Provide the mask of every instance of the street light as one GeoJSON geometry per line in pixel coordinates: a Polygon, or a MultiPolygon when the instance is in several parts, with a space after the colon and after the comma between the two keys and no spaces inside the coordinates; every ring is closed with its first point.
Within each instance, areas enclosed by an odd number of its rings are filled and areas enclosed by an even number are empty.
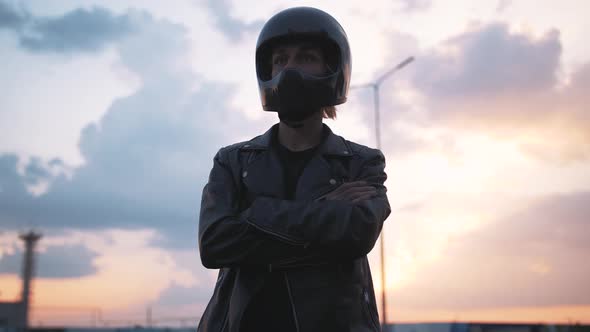
{"type": "MultiPolygon", "coordinates": [[[[382,75],[376,80],[374,82],[355,86],[350,86],[350,90],[362,88],[372,88],[374,93],[374,108],[376,143],[378,149],[381,150],[380,116],[379,109],[379,89],[384,80],[397,71],[414,61],[414,57],[411,56],[406,59],[382,75]]],[[[381,274],[382,288],[382,314],[383,318],[382,329],[385,330],[386,323],[387,319],[386,308],[385,283],[385,269],[384,236],[383,228],[380,237],[381,274]]]]}

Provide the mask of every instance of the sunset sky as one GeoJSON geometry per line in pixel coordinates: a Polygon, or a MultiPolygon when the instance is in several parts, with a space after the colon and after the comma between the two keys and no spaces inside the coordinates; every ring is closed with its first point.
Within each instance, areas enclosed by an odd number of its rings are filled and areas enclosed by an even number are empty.
{"type": "MultiPolygon", "coordinates": [[[[385,224],[388,313],[389,322],[492,321],[561,323],[575,321],[590,323],[590,45],[588,41],[590,2],[583,0],[456,0],[286,1],[276,0],[106,1],[90,0],[0,1],[0,302],[19,298],[22,249],[18,234],[31,228],[44,233],[39,243],[33,303],[33,324],[90,324],[97,311],[106,320],[144,321],[148,306],[155,317],[199,317],[209,300],[218,272],[201,266],[197,245],[198,214],[202,190],[218,148],[261,134],[278,120],[276,114],[261,111],[254,65],[255,40],[266,19],[284,8],[306,5],[330,12],[347,31],[352,52],[352,85],[369,82],[411,55],[416,60],[387,80],[381,88],[382,149],[387,159],[387,185],[392,212],[385,224]]],[[[375,148],[372,95],[370,90],[351,90],[347,103],[338,107],[338,119],[325,121],[338,135],[375,148]]],[[[381,287],[378,245],[369,255],[378,299],[381,287]]]]}

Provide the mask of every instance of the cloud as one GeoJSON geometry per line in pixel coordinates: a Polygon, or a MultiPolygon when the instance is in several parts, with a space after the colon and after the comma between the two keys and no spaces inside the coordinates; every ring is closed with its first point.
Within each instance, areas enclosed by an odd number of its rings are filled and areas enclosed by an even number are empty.
{"type": "Polygon", "coordinates": [[[52,52],[61,53],[84,52],[94,52],[101,49],[108,44],[119,39],[133,31],[135,27],[131,15],[114,15],[108,10],[98,7],[87,9],[78,9],[68,12],[61,16],[49,17],[42,17],[34,16],[24,8],[14,8],[0,0],[0,28],[5,28],[14,31],[18,37],[20,45],[31,52],[52,52]]]}
{"type": "Polygon", "coordinates": [[[590,270],[585,262],[585,254],[590,248],[587,239],[590,234],[587,216],[590,212],[590,192],[580,192],[567,194],[552,195],[532,200],[528,205],[512,215],[493,221],[482,227],[457,237],[449,237],[447,248],[436,261],[430,263],[419,271],[420,275],[437,276],[433,278],[415,278],[406,286],[393,294],[392,301],[402,306],[420,308],[436,308],[448,310],[512,307],[572,305],[590,305],[590,293],[582,287],[590,277],[590,270]]]}
{"type": "Polygon", "coordinates": [[[117,44],[122,64],[141,78],[141,85],[135,93],[115,100],[98,123],[90,124],[82,130],[78,146],[86,163],[71,171],[70,177],[63,173],[50,173],[47,166],[33,159],[25,165],[26,175],[19,174],[16,156],[6,155],[0,157],[0,198],[0,222],[9,229],[17,229],[25,222],[32,222],[38,227],[52,229],[156,229],[159,233],[155,245],[178,248],[196,248],[197,223],[201,192],[210,171],[214,154],[221,146],[232,144],[237,137],[252,137],[264,130],[262,122],[252,123],[239,112],[228,105],[236,88],[230,85],[205,82],[188,70],[186,30],[180,25],[154,19],[146,13],[136,24],[140,29],[117,44]],[[47,192],[39,196],[32,196],[26,190],[27,181],[34,181],[40,177],[51,182],[47,192]]]}
{"type": "MultiPolygon", "coordinates": [[[[19,204],[32,198],[31,195],[36,193],[40,189],[57,176],[66,176],[67,170],[63,164],[59,159],[54,159],[46,163],[42,162],[39,158],[33,157],[26,163],[21,172],[18,157],[13,154],[0,155],[0,208],[11,210],[11,206],[15,208],[25,208],[19,204]]],[[[4,220],[4,223],[11,224],[11,220],[4,220]]],[[[9,218],[8,215],[0,212],[5,218],[9,218]]]]}
{"type": "MultiPolygon", "coordinates": [[[[43,252],[39,253],[35,259],[36,265],[35,276],[41,278],[52,278],[56,279],[67,278],[78,278],[95,274],[97,270],[93,263],[93,259],[99,255],[82,245],[68,245],[66,246],[50,246],[43,252]]],[[[14,250],[12,253],[3,255],[0,259],[0,273],[15,274],[20,274],[22,270],[22,262],[24,254],[22,250],[14,250]]]]}
{"type": "Polygon", "coordinates": [[[206,304],[210,299],[212,295],[212,289],[215,283],[208,283],[204,285],[199,285],[192,287],[184,287],[173,282],[169,288],[165,289],[155,303],[160,306],[165,307],[174,307],[197,304],[206,304]]]}
{"type": "Polygon", "coordinates": [[[213,154],[224,144],[231,144],[225,133],[231,132],[235,133],[245,129],[230,121],[220,122],[221,118],[232,117],[239,121],[237,113],[219,106],[217,101],[227,100],[229,90],[219,86],[204,87],[198,92],[181,91],[178,82],[164,82],[169,93],[153,95],[141,89],[137,94],[115,102],[98,125],[89,125],[83,132],[80,142],[80,149],[87,163],[75,170],[72,179],[62,175],[54,178],[48,192],[38,197],[32,197],[25,190],[25,179],[18,174],[16,156],[2,155],[2,184],[1,221],[7,227],[17,227],[26,220],[33,220],[38,227],[90,229],[116,227],[120,228],[151,227],[156,228],[169,237],[169,246],[196,246],[196,226],[201,192],[212,164],[213,154]]]}
{"type": "Polygon", "coordinates": [[[3,1],[0,1],[0,28],[17,29],[21,27],[23,23],[27,20],[29,15],[27,11],[22,8],[16,8],[3,1]]]}
{"type": "Polygon", "coordinates": [[[554,30],[548,32],[541,38],[536,40],[526,35],[510,33],[507,25],[499,22],[480,26],[448,40],[432,53],[420,58],[420,64],[417,68],[414,83],[419,90],[425,93],[431,98],[459,99],[466,98],[493,98],[505,95],[516,96],[533,91],[550,89],[556,84],[556,77],[561,51],[558,31],[554,30]]]}
{"type": "Polygon", "coordinates": [[[399,0],[400,5],[402,6],[402,10],[406,12],[420,11],[423,10],[429,9],[432,5],[432,0],[399,0]]]}
{"type": "Polygon", "coordinates": [[[0,155],[0,194],[3,198],[0,202],[0,204],[11,197],[20,196],[24,196],[27,194],[24,180],[19,173],[18,175],[17,169],[18,157],[15,155],[0,155]],[[8,195],[9,192],[12,195],[8,195]]]}
{"type": "Polygon", "coordinates": [[[586,112],[588,101],[587,91],[590,86],[588,64],[577,67],[567,81],[561,78],[562,47],[559,30],[552,29],[537,37],[527,33],[511,31],[507,24],[495,22],[486,24],[474,24],[466,31],[451,38],[431,49],[422,51],[416,56],[416,61],[401,72],[394,82],[385,82],[381,89],[382,109],[392,109],[396,112],[382,112],[383,133],[393,132],[390,143],[384,136],[384,145],[393,145],[402,133],[394,134],[401,124],[407,128],[408,135],[401,138],[415,142],[409,146],[416,151],[432,148],[432,140],[421,136],[439,130],[462,133],[485,134],[499,140],[509,140],[530,157],[554,164],[565,164],[579,162],[590,158],[590,114],[586,112]]]}
{"type": "Polygon", "coordinates": [[[190,62],[188,57],[189,43],[186,26],[165,20],[156,20],[149,13],[143,12],[139,13],[129,12],[133,16],[136,29],[135,33],[129,35],[116,44],[123,65],[129,70],[140,77],[143,85],[143,95],[150,98],[167,97],[165,93],[174,92],[174,87],[168,87],[163,84],[182,84],[176,88],[186,89],[185,85],[193,85],[196,79],[190,70],[190,62]]]}
{"type": "Polygon", "coordinates": [[[207,7],[213,16],[216,27],[228,38],[233,41],[238,41],[246,34],[260,31],[264,23],[262,20],[257,20],[251,23],[247,23],[234,17],[229,14],[231,11],[231,6],[228,0],[207,0],[207,7]]]}
{"type": "MultiPolygon", "coordinates": [[[[43,236],[36,247],[36,258],[35,303],[39,306],[83,306],[91,304],[102,308],[106,316],[111,316],[112,310],[133,312],[144,311],[146,303],[155,303],[163,292],[170,287],[182,287],[193,290],[198,289],[197,285],[201,285],[203,297],[215,282],[214,271],[202,268],[195,249],[178,251],[153,247],[149,242],[159,234],[151,229],[138,229],[127,231],[110,228],[106,230],[81,231],[73,229],[62,231],[49,229],[43,230],[43,236]],[[137,278],[139,270],[142,278],[137,278]],[[115,297],[119,301],[111,301],[115,297]]],[[[0,254],[9,259],[10,270],[0,258],[0,277],[11,282],[5,286],[16,296],[20,287],[18,275],[21,270],[20,260],[22,256],[17,238],[17,232],[8,231],[0,234],[0,254]]],[[[203,303],[194,303],[192,313],[199,312],[205,309],[203,303]]],[[[163,305],[155,309],[158,316],[169,307],[163,305]]],[[[183,309],[187,308],[172,307],[172,310],[183,309]]]]}
{"type": "Polygon", "coordinates": [[[512,0],[498,0],[496,11],[500,13],[506,11],[506,9],[512,5],[512,0]]]}

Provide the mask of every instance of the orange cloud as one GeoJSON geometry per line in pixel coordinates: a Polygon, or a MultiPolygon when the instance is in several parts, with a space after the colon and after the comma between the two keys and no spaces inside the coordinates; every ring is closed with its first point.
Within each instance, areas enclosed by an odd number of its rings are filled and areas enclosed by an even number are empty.
{"type": "Polygon", "coordinates": [[[590,159],[590,113],[586,112],[590,99],[586,91],[590,90],[590,63],[576,69],[565,82],[559,78],[562,49],[559,31],[552,29],[539,38],[521,33],[510,33],[507,24],[493,23],[476,26],[471,30],[449,39],[438,48],[422,54],[414,66],[411,81],[415,92],[421,97],[414,98],[412,108],[424,108],[428,115],[428,126],[442,126],[459,131],[486,134],[498,140],[506,140],[518,145],[527,154],[546,161],[564,163],[590,159]]]}

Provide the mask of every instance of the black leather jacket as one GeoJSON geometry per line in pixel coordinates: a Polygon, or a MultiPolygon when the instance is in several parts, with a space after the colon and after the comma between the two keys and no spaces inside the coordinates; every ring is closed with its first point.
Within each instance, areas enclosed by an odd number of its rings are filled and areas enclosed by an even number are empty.
{"type": "Polygon", "coordinates": [[[223,148],[216,154],[208,182],[203,191],[199,224],[199,246],[202,263],[206,268],[220,269],[212,297],[200,320],[198,332],[239,331],[240,319],[252,296],[261,286],[269,271],[283,273],[298,331],[380,331],[379,321],[369,264],[366,256],[372,249],[391,210],[386,194],[385,160],[381,151],[348,141],[336,135],[324,124],[329,133],[303,171],[298,182],[294,200],[283,200],[283,174],[278,156],[269,148],[273,127],[264,134],[253,139],[223,148]],[[322,197],[345,181],[365,180],[377,188],[377,197],[354,204],[346,201],[323,200],[322,197]]]}

